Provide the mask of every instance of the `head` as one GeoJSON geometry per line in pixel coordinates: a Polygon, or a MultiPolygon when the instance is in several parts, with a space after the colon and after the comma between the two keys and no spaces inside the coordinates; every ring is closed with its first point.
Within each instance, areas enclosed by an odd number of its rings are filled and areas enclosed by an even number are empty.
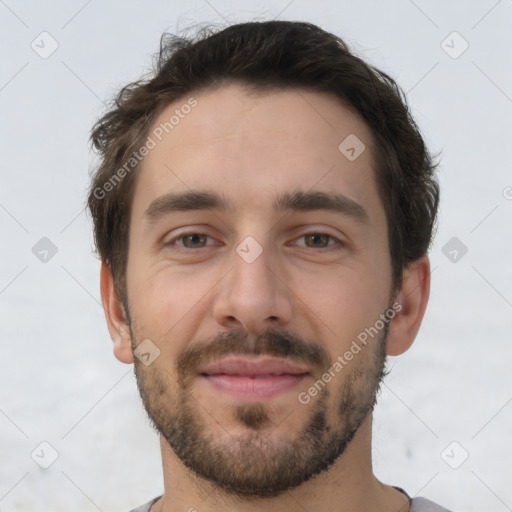
{"type": "Polygon", "coordinates": [[[90,188],[88,203],[93,219],[96,245],[102,264],[102,298],[117,358],[134,363],[142,400],[155,427],[185,466],[227,491],[248,497],[274,496],[323,472],[340,458],[375,405],[379,385],[385,373],[385,356],[405,352],[416,336],[428,301],[429,279],[428,251],[436,216],[439,195],[432,159],[410,114],[403,94],[392,78],[356,57],[342,40],[311,24],[274,21],[239,24],[217,32],[204,30],[192,39],[163,37],[154,76],[123,88],[110,111],[93,127],[92,140],[101,157],[90,188]],[[235,354],[253,357],[273,356],[301,364],[305,374],[273,398],[251,399],[225,394],[203,371],[210,363],[235,354]]]}

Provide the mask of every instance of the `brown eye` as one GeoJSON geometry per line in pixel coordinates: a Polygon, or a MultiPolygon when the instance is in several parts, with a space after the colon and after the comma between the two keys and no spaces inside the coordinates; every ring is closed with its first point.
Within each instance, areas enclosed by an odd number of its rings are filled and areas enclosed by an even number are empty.
{"type": "Polygon", "coordinates": [[[313,247],[322,247],[327,246],[328,243],[330,238],[329,235],[320,234],[316,233],[312,233],[314,234],[309,234],[305,235],[306,245],[311,244],[310,246],[313,247]]]}
{"type": "Polygon", "coordinates": [[[177,251],[183,251],[189,249],[193,250],[196,249],[200,249],[208,246],[207,241],[209,239],[214,240],[207,235],[201,233],[193,232],[184,233],[174,238],[164,245],[172,250],[177,251]]]}
{"type": "Polygon", "coordinates": [[[184,244],[185,247],[190,248],[195,248],[199,246],[201,246],[202,247],[208,237],[205,235],[200,234],[196,233],[191,233],[193,234],[189,234],[183,235],[178,239],[183,240],[184,244]]]}
{"type": "Polygon", "coordinates": [[[315,232],[310,232],[312,233],[307,233],[298,238],[298,240],[304,239],[305,245],[300,246],[315,249],[313,248],[326,249],[333,246],[339,245],[343,245],[339,240],[331,235],[323,233],[315,232]],[[328,243],[332,241],[334,243],[328,243]]]}

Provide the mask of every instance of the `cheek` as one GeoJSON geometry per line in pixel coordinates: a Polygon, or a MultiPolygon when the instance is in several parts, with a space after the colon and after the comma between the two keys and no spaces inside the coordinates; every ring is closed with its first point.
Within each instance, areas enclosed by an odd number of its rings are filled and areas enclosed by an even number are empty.
{"type": "Polygon", "coordinates": [[[199,324],[194,319],[206,314],[205,307],[206,302],[201,300],[213,286],[209,279],[189,270],[178,270],[165,266],[160,265],[143,271],[142,266],[138,269],[133,264],[130,282],[128,284],[128,292],[131,316],[137,328],[137,336],[161,341],[161,349],[167,352],[177,352],[185,347],[178,344],[191,338],[190,326],[199,324]]]}
{"type": "Polygon", "coordinates": [[[385,289],[378,281],[373,268],[359,269],[347,267],[337,268],[333,267],[315,275],[307,275],[303,273],[297,278],[297,295],[309,311],[309,316],[314,315],[323,322],[325,332],[338,341],[348,341],[362,329],[372,324],[386,306],[385,289]]]}

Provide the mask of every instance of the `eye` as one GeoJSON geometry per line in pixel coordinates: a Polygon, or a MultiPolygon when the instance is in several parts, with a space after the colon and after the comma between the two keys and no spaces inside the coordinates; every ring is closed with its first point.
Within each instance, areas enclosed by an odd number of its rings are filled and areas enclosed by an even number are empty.
{"type": "MultiPolygon", "coordinates": [[[[205,234],[196,232],[189,232],[187,233],[183,233],[164,244],[167,247],[175,251],[185,251],[188,249],[199,249],[214,245],[206,243],[208,239],[213,240],[212,238],[205,234]],[[182,244],[177,244],[177,242],[182,242],[182,244]]],[[[302,235],[298,238],[296,240],[304,239],[306,244],[301,247],[323,249],[329,249],[330,247],[338,245],[341,249],[344,245],[340,240],[333,236],[325,233],[317,232],[310,232],[302,235]]]]}
{"type": "Polygon", "coordinates": [[[306,233],[300,236],[297,240],[305,239],[306,243],[305,246],[308,248],[314,248],[327,249],[328,247],[332,247],[332,245],[339,245],[343,246],[343,243],[338,239],[329,234],[317,232],[309,232],[311,233],[306,233]],[[329,245],[330,240],[335,243],[329,245]]]}
{"type": "Polygon", "coordinates": [[[165,246],[177,251],[189,249],[193,249],[202,248],[206,246],[206,240],[210,238],[209,236],[201,233],[193,232],[184,233],[170,240],[169,242],[165,243],[165,246]],[[176,241],[182,241],[184,245],[176,245],[176,241]]]}

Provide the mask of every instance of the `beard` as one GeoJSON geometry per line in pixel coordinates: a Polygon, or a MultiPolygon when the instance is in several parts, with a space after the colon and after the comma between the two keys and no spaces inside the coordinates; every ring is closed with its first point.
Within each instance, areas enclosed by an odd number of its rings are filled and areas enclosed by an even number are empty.
{"type": "MultiPolygon", "coordinates": [[[[245,499],[272,498],[300,485],[330,468],[343,454],[367,415],[373,411],[381,383],[385,375],[386,342],[389,325],[387,321],[382,331],[363,348],[360,354],[351,361],[306,405],[292,404],[292,412],[298,406],[311,408],[308,418],[301,428],[285,439],[274,440],[271,433],[277,427],[271,404],[255,402],[232,405],[230,409],[237,424],[246,427],[242,433],[223,436],[222,440],[208,429],[204,419],[204,409],[192,393],[193,382],[197,376],[196,367],[211,357],[218,358],[233,354],[257,355],[261,354],[303,361],[316,370],[312,374],[319,379],[333,364],[326,351],[317,344],[307,343],[290,333],[284,333],[269,329],[253,342],[239,332],[224,334],[207,343],[200,343],[185,350],[176,361],[174,376],[165,366],[162,356],[146,368],[136,357],[134,369],[142,402],[153,427],[167,442],[181,462],[196,475],[214,484],[215,489],[245,499]]],[[[133,348],[138,344],[130,326],[133,348]]]]}

